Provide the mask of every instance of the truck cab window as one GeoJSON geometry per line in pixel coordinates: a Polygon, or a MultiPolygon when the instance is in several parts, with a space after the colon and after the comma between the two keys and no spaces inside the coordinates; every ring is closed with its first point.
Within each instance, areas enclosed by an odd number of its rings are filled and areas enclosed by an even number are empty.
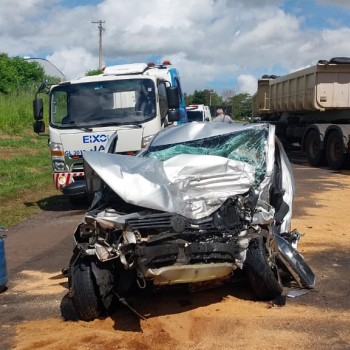
{"type": "Polygon", "coordinates": [[[152,80],[146,78],[144,79],[124,79],[115,81],[95,82],[59,86],[54,89],[52,93],[52,112],[50,121],[52,125],[65,128],[73,125],[77,127],[88,127],[97,125],[101,126],[114,125],[125,125],[129,124],[142,123],[156,117],[156,101],[155,86],[152,80]]]}
{"type": "Polygon", "coordinates": [[[68,112],[67,93],[64,91],[58,91],[56,94],[52,95],[51,106],[52,122],[55,124],[61,124],[65,122],[68,122],[68,112]]]}

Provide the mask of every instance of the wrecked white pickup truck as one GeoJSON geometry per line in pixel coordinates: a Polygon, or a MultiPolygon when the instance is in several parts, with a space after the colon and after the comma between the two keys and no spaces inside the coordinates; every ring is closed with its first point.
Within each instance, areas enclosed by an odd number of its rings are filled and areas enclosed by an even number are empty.
{"type": "MultiPolygon", "coordinates": [[[[87,189],[95,194],[93,202],[83,221],[74,232],[75,246],[68,270],[70,294],[78,318],[87,321],[92,320],[106,313],[115,299],[128,305],[126,301],[131,289],[180,284],[194,286],[206,283],[229,281],[237,268],[246,271],[253,290],[259,299],[268,300],[280,296],[283,290],[280,274],[288,274],[295,279],[301,288],[314,288],[315,275],[296,249],[300,236],[297,231],[291,231],[292,204],[294,193],[294,181],[290,165],[284,150],[275,136],[274,126],[265,124],[254,124],[243,126],[221,123],[191,123],[165,129],[155,136],[147,149],[135,157],[106,153],[84,152],[84,163],[87,189]]],[[[115,146],[117,136],[109,142],[110,152],[115,146]]]]}

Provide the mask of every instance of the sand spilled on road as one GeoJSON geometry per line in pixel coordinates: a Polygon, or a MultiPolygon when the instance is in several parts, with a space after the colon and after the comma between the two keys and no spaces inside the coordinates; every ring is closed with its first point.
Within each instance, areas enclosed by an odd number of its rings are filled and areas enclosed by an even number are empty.
{"type": "Polygon", "coordinates": [[[36,296],[43,295],[56,294],[64,291],[67,287],[67,278],[59,273],[47,273],[42,271],[24,270],[19,273],[19,278],[9,292],[14,293],[25,293],[28,295],[36,296]]]}

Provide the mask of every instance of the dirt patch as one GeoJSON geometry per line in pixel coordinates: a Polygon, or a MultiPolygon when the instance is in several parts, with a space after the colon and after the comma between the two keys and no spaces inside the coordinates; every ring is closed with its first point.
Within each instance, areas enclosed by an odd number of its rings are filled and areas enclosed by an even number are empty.
{"type": "MultiPolygon", "coordinates": [[[[255,301],[249,286],[240,283],[191,294],[183,292],[163,293],[137,299],[133,301],[139,312],[147,316],[146,320],[140,320],[126,308],[120,308],[110,317],[92,322],[64,321],[57,307],[57,317],[20,323],[16,328],[14,349],[105,349],[196,349],[200,350],[221,349],[350,349],[350,305],[348,277],[350,238],[348,227],[348,214],[350,210],[350,174],[330,174],[328,178],[315,178],[310,170],[305,167],[305,172],[310,171],[310,177],[305,181],[304,186],[318,186],[322,180],[323,188],[306,199],[303,195],[303,188],[299,189],[295,202],[297,210],[293,222],[294,227],[304,234],[298,247],[317,275],[317,284],[315,289],[300,297],[287,299],[284,307],[275,304],[255,301]]],[[[63,301],[67,291],[66,286],[57,274],[57,280],[53,279],[54,275],[29,271],[25,271],[17,293],[27,290],[31,293],[40,288],[50,294],[47,304],[54,299],[63,301]]]]}
{"type": "MultiPolygon", "coordinates": [[[[0,159],[11,159],[17,156],[18,156],[19,152],[15,147],[3,147],[1,151],[0,152],[0,159]]],[[[20,153],[21,154],[35,155],[36,154],[40,151],[39,150],[33,149],[25,149],[21,148],[20,153]]]]}

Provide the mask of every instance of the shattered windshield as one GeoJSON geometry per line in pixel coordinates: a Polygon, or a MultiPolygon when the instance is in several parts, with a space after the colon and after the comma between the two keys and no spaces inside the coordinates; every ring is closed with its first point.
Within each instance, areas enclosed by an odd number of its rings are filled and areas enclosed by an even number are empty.
{"type": "Polygon", "coordinates": [[[52,90],[51,97],[51,106],[50,121],[53,126],[63,127],[78,127],[112,125],[135,124],[141,123],[156,117],[155,88],[153,81],[149,79],[123,79],[123,80],[83,83],[79,84],[59,85],[52,90]]]}
{"type": "Polygon", "coordinates": [[[232,133],[226,134],[184,142],[177,144],[162,145],[149,148],[143,157],[155,158],[162,161],[165,161],[179,154],[206,155],[213,155],[244,162],[249,164],[255,167],[255,186],[258,186],[264,178],[266,170],[266,148],[268,133],[268,128],[265,126],[256,128],[239,129],[232,133]]]}

